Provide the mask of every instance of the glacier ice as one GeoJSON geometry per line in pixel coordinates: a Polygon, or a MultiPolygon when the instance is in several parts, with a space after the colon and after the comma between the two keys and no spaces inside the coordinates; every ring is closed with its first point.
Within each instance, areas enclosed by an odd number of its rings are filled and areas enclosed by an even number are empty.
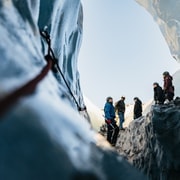
{"type": "MultiPolygon", "coordinates": [[[[132,167],[116,153],[109,149],[105,149],[101,148],[96,145],[96,135],[87,121],[82,117],[87,116],[86,110],[81,112],[82,116],[78,113],[76,105],[61,77],[58,73],[49,72],[47,76],[38,86],[33,94],[23,97],[2,116],[0,118],[0,160],[0,179],[30,180],[63,179],[115,179],[116,177],[130,179],[134,176],[141,180],[146,178],[132,167]],[[114,168],[109,172],[109,164],[114,168]]],[[[77,59],[82,37],[82,24],[83,14],[80,0],[14,0],[0,0],[0,52],[1,56],[0,77],[0,98],[3,98],[26,83],[37,75],[46,64],[44,57],[47,51],[47,44],[41,39],[39,30],[47,29],[51,36],[52,48],[62,71],[80,107],[84,107],[84,103],[79,81],[79,73],[77,67],[77,59]]]]}
{"type": "Polygon", "coordinates": [[[180,1],[178,0],[168,1],[170,0],[134,0],[137,2],[145,8],[153,17],[159,26],[162,33],[168,45],[172,55],[179,63],[180,59],[180,37],[179,39],[180,31],[180,16],[179,12],[180,6],[180,1]]]}
{"type": "MultiPolygon", "coordinates": [[[[0,179],[44,179],[114,179],[118,177],[120,179],[131,179],[135,177],[138,179],[146,179],[117,154],[114,151],[101,148],[96,145],[96,134],[91,128],[90,124],[81,116],[77,112],[77,107],[62,78],[58,73],[49,72],[48,76],[39,84],[34,94],[22,98],[13,106],[0,119],[0,179]],[[109,171],[110,164],[114,169],[109,171]]],[[[44,57],[47,51],[47,44],[41,39],[39,30],[47,29],[51,36],[52,48],[62,71],[80,107],[84,107],[84,103],[79,80],[79,73],[77,67],[77,59],[82,39],[83,29],[82,31],[83,13],[82,6],[80,0],[11,0],[0,0],[0,52],[1,56],[0,75],[0,99],[4,97],[36,76],[46,64],[44,57]]],[[[179,58],[179,17],[178,13],[179,1],[174,1],[174,4],[167,1],[136,0],[148,9],[158,22],[171,50],[172,55],[178,60],[179,58]]],[[[86,111],[82,111],[81,114],[87,116],[86,111]]]]}

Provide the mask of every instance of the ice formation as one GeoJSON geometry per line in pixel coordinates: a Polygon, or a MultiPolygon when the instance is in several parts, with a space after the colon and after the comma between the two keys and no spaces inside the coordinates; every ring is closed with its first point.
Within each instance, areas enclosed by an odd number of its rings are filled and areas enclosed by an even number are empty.
{"type": "Polygon", "coordinates": [[[77,58],[82,36],[82,8],[80,0],[0,0],[0,52],[1,56],[0,75],[0,103],[1,107],[8,105],[3,100],[32,79],[38,75],[47,63],[43,58],[48,49],[47,43],[41,38],[39,30],[45,30],[50,33],[51,41],[51,47],[53,51],[66,82],[63,80],[62,75],[56,72],[50,71],[46,77],[38,84],[34,92],[21,97],[2,113],[1,109],[0,124],[0,179],[30,180],[69,179],[115,179],[116,177],[130,179],[134,176],[141,180],[146,178],[138,172],[116,153],[109,149],[104,149],[97,146],[95,137],[96,133],[92,130],[90,125],[84,117],[88,115],[84,109],[84,103],[79,82],[79,75],[77,67],[77,58]],[[110,165],[114,168],[109,172],[110,165]],[[79,107],[83,110],[79,113],[79,107]]]}
{"type": "Polygon", "coordinates": [[[178,0],[168,1],[170,0],[134,0],[137,2],[145,8],[153,17],[159,26],[162,33],[170,49],[172,56],[178,61],[180,61],[180,36],[179,38],[180,30],[180,17],[179,13],[180,5],[180,1],[178,0]]]}

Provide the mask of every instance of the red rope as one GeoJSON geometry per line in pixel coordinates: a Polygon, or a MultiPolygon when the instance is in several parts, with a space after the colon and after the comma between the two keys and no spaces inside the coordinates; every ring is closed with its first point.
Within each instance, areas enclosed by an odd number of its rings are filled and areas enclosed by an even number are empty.
{"type": "Polygon", "coordinates": [[[38,75],[33,79],[31,80],[27,83],[4,98],[0,100],[0,116],[1,116],[7,112],[9,108],[15,104],[18,100],[19,99],[24,96],[32,94],[35,90],[38,84],[48,73],[51,69],[53,65],[53,61],[51,57],[52,56],[47,55],[45,58],[47,62],[47,64],[42,70],[39,75],[38,75]]]}

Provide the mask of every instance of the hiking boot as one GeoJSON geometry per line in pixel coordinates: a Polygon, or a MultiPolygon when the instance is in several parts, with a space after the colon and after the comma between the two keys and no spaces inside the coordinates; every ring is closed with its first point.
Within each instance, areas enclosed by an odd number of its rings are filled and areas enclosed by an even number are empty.
{"type": "Polygon", "coordinates": [[[125,128],[120,128],[120,130],[125,130],[125,128]]]}
{"type": "Polygon", "coordinates": [[[111,146],[115,147],[116,144],[114,143],[112,143],[111,146]]]}

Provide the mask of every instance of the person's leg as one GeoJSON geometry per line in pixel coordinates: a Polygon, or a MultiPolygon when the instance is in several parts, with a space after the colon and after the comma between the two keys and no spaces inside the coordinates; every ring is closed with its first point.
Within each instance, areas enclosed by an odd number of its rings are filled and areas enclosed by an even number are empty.
{"type": "Polygon", "coordinates": [[[122,114],[120,111],[118,115],[119,115],[119,128],[122,129],[122,117],[123,119],[122,114]]]}
{"type": "Polygon", "coordinates": [[[174,93],[170,93],[169,96],[170,100],[168,101],[172,101],[174,97],[174,93]]]}
{"type": "Polygon", "coordinates": [[[107,141],[110,143],[112,143],[112,139],[113,129],[109,124],[107,127],[108,128],[107,135],[107,141]]]}
{"type": "Polygon", "coordinates": [[[124,115],[124,113],[123,112],[119,112],[119,122],[120,120],[119,124],[119,128],[122,129],[123,129],[124,115]]]}
{"type": "Polygon", "coordinates": [[[137,115],[137,119],[138,118],[142,116],[142,113],[138,113],[137,115]]]}
{"type": "Polygon", "coordinates": [[[117,139],[119,131],[119,128],[115,123],[114,128],[115,126],[112,138],[112,145],[115,146],[117,139]]]}
{"type": "Polygon", "coordinates": [[[123,126],[124,120],[124,113],[122,113],[122,127],[124,130],[123,126]]]}
{"type": "Polygon", "coordinates": [[[122,124],[121,123],[121,119],[120,112],[118,113],[119,121],[119,128],[121,128],[122,124]]]}
{"type": "Polygon", "coordinates": [[[168,100],[171,101],[173,100],[174,94],[174,93],[169,92],[168,95],[168,100]]]}

